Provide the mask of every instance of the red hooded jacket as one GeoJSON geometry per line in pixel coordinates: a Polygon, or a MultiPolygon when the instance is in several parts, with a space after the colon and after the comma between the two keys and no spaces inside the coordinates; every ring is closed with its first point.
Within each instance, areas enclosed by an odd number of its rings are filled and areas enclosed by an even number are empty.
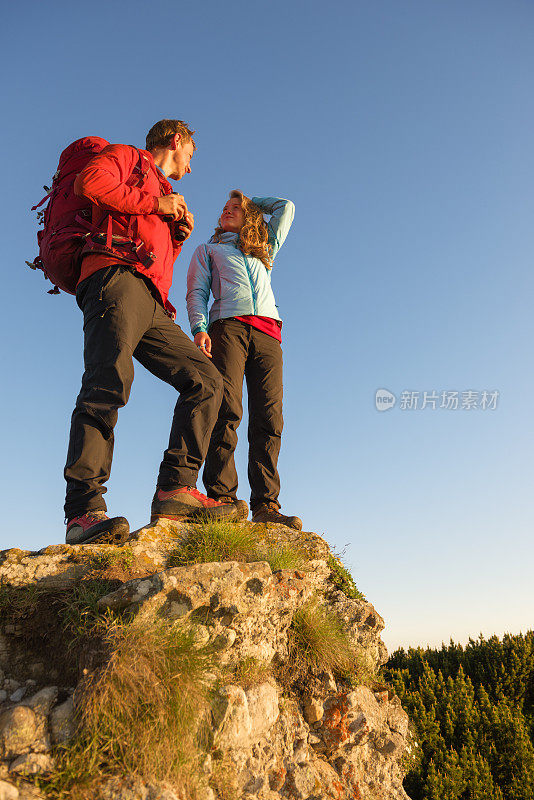
{"type": "MultiPolygon", "coordinates": [[[[109,211],[113,212],[113,232],[124,236],[124,228],[128,226],[132,215],[136,215],[137,235],[143,242],[147,250],[156,256],[149,268],[138,262],[126,261],[134,268],[148,277],[160,294],[166,310],[175,314],[175,310],[168,300],[168,294],[172,281],[174,263],[183,245],[172,238],[170,225],[162,216],[157,214],[158,197],[173,193],[173,188],[157,168],[150,152],[127,145],[115,144],[106,147],[92,159],[77,177],[74,185],[75,193],[88,199],[93,205],[93,223],[104,231],[109,211]],[[140,186],[126,185],[139,161],[140,154],[145,177],[140,186]]],[[[80,282],[95,272],[117,262],[119,257],[108,254],[89,252],[83,257],[80,282]]]]}

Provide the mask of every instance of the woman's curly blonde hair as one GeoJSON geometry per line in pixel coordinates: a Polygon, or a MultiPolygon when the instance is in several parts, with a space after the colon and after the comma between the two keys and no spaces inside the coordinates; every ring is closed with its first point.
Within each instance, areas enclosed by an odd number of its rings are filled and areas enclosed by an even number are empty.
{"type": "MultiPolygon", "coordinates": [[[[239,233],[238,244],[239,249],[246,255],[250,255],[260,260],[268,270],[272,269],[272,249],[268,242],[268,226],[264,219],[262,210],[239,190],[233,190],[229,193],[229,197],[239,199],[244,213],[245,221],[239,233]]],[[[212,235],[217,242],[224,231],[219,224],[212,235]]]]}

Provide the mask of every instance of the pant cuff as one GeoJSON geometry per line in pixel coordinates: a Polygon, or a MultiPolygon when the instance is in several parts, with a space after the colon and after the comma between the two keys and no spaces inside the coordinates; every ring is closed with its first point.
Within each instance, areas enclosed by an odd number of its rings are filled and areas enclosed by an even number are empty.
{"type": "Polygon", "coordinates": [[[251,499],[250,503],[250,507],[252,514],[260,505],[268,503],[273,503],[277,505],[278,509],[282,508],[280,504],[276,498],[264,498],[266,499],[254,500],[251,499]]]}
{"type": "Polygon", "coordinates": [[[107,512],[107,507],[104,501],[94,502],[89,501],[89,502],[83,505],[72,506],[65,506],[64,511],[65,519],[68,521],[74,518],[82,516],[87,512],[102,511],[107,512]]]}
{"type": "Polygon", "coordinates": [[[185,486],[196,487],[198,476],[198,472],[191,470],[186,470],[176,473],[169,475],[167,471],[159,473],[157,481],[157,488],[159,488],[168,491],[172,489],[180,488],[185,486]]]}

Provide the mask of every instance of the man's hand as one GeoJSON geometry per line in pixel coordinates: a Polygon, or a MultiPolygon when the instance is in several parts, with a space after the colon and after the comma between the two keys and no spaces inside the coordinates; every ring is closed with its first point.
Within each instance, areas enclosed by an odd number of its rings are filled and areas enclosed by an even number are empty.
{"type": "Polygon", "coordinates": [[[181,238],[180,241],[183,242],[187,240],[190,236],[194,228],[194,217],[192,213],[188,211],[185,215],[184,218],[177,223],[175,223],[175,226],[180,226],[181,233],[186,232],[186,235],[181,238]],[[188,227],[180,223],[184,222],[184,220],[188,227]]]}
{"type": "Polygon", "coordinates": [[[186,216],[188,212],[187,206],[184,197],[181,195],[173,193],[165,196],[158,197],[158,209],[157,213],[163,216],[168,216],[175,220],[179,220],[186,216]]]}
{"type": "Polygon", "coordinates": [[[206,332],[198,332],[194,337],[194,342],[204,354],[210,358],[212,358],[211,351],[211,340],[209,336],[206,332]]]}

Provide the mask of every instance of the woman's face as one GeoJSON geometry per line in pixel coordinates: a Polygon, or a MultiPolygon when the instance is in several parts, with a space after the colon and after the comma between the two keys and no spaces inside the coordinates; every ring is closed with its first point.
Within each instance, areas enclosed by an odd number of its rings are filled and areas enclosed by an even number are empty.
{"type": "Polygon", "coordinates": [[[238,198],[230,198],[224,207],[219,221],[221,229],[226,232],[234,232],[238,233],[244,225],[245,219],[244,211],[238,198]]]}

